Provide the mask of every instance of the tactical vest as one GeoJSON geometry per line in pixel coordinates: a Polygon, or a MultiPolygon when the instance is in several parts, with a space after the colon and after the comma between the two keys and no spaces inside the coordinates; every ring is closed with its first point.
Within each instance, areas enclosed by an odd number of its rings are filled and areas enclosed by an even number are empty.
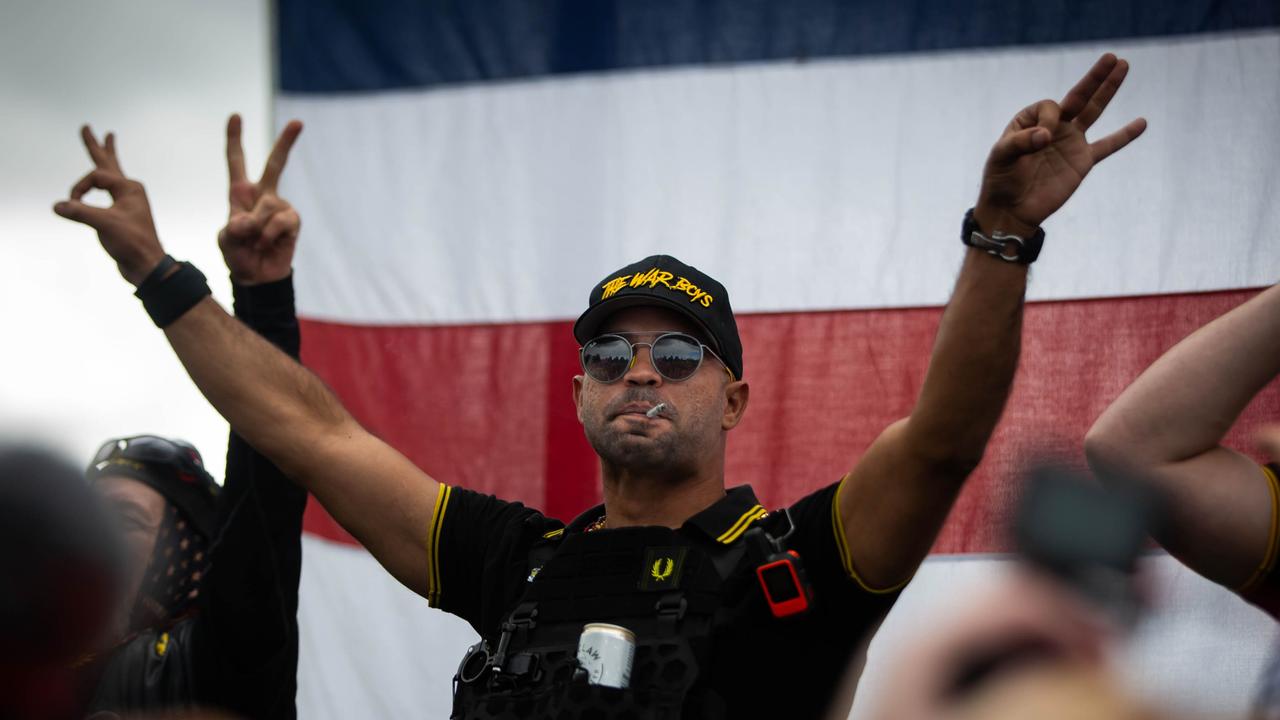
{"type": "MultiPolygon", "coordinates": [[[[469,650],[454,678],[455,697],[452,718],[470,720],[518,718],[633,718],[637,720],[677,718],[725,718],[725,700],[706,683],[712,633],[724,608],[737,606],[746,593],[761,592],[754,575],[757,554],[753,549],[764,535],[758,526],[730,545],[721,544],[695,531],[681,532],[659,527],[637,527],[557,536],[534,544],[529,559],[530,574],[521,599],[505,618],[498,637],[484,639],[469,650]],[[621,689],[589,684],[577,661],[578,640],[585,624],[597,622],[619,624],[635,633],[636,647],[629,688],[621,689]]],[[[759,522],[774,533],[781,512],[759,522]]]]}

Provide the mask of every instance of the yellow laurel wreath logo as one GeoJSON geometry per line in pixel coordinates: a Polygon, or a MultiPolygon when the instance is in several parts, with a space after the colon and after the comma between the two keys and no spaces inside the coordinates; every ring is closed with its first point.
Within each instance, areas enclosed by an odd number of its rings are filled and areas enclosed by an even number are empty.
{"type": "Polygon", "coordinates": [[[665,558],[665,566],[662,565],[664,559],[660,558],[654,562],[651,572],[652,577],[659,582],[664,581],[670,577],[674,568],[674,561],[670,558],[665,558]]]}

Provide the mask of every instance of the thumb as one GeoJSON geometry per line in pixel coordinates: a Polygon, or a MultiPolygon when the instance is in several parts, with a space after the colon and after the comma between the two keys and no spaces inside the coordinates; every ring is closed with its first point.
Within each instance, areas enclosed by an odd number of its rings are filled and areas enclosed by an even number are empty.
{"type": "Polygon", "coordinates": [[[82,223],[99,230],[110,222],[111,216],[109,209],[91,206],[77,200],[66,200],[54,204],[53,210],[57,215],[76,222],[82,223]]]}
{"type": "Polygon", "coordinates": [[[1006,135],[999,140],[992,149],[991,156],[992,161],[1003,164],[1011,164],[1024,155],[1031,154],[1044,148],[1051,142],[1052,133],[1045,127],[1035,126],[1006,135]]]}
{"type": "Polygon", "coordinates": [[[257,234],[260,228],[259,224],[252,214],[248,213],[238,213],[230,219],[226,227],[226,231],[231,238],[239,240],[251,238],[257,234]]]}

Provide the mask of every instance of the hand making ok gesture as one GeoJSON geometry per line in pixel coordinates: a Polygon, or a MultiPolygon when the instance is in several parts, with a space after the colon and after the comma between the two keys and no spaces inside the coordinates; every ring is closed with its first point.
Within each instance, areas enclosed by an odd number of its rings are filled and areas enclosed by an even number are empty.
{"type": "Polygon", "coordinates": [[[121,275],[135,286],[140,284],[165,255],[157,236],[147,197],[142,184],[125,176],[118,159],[114,133],[108,133],[103,143],[99,142],[88,125],[81,127],[81,138],[96,168],[74,184],[68,200],[58,201],[54,206],[55,213],[68,219],[88,225],[96,230],[101,244],[116,263],[121,275]],[[82,202],[84,195],[94,188],[109,191],[113,201],[110,207],[96,207],[82,202]]]}
{"type": "Polygon", "coordinates": [[[1025,108],[1014,117],[990,152],[974,217],[985,232],[1004,231],[1027,237],[1072,195],[1093,167],[1140,136],[1146,128],[1146,119],[1136,118],[1119,130],[1091,143],[1084,136],[1098,119],[1121,86],[1128,71],[1128,63],[1109,53],[1102,56],[1085,76],[1069,91],[1061,102],[1043,100],[1025,108]]]}

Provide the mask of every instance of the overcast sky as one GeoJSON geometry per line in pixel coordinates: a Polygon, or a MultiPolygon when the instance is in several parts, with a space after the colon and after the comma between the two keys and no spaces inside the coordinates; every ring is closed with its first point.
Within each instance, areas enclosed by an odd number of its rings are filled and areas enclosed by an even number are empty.
{"type": "Polygon", "coordinates": [[[0,36],[0,226],[0,440],[33,439],[53,446],[83,464],[105,437],[148,432],[184,437],[198,445],[219,480],[224,466],[226,426],[197,392],[90,230],[56,217],[50,209],[91,166],[76,133],[84,121],[100,131],[115,130],[125,172],[145,183],[162,241],[174,257],[191,260],[207,274],[218,298],[228,302],[230,290],[214,238],[226,215],[226,174],[223,153],[224,121],[232,110],[245,114],[245,147],[252,168],[264,161],[269,141],[272,52],[268,1],[262,0],[136,0],[105,2],[45,0],[6,4],[0,36]]]}

